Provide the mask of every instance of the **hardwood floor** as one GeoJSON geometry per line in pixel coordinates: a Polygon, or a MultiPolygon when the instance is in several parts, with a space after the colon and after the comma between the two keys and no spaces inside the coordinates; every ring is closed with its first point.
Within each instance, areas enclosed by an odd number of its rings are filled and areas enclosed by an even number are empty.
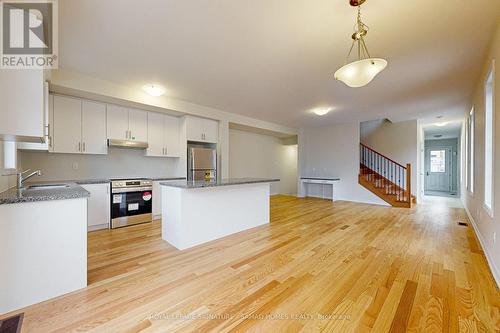
{"type": "Polygon", "coordinates": [[[76,331],[113,332],[205,332],[209,331],[312,332],[498,332],[500,328],[500,293],[493,280],[484,256],[470,227],[458,226],[457,221],[467,221],[464,209],[416,205],[414,209],[391,208],[344,202],[277,196],[271,199],[271,224],[244,232],[182,252],[161,241],[160,222],[115,230],[95,232],[89,235],[89,288],[24,309],[23,332],[63,332],[76,331]]]}

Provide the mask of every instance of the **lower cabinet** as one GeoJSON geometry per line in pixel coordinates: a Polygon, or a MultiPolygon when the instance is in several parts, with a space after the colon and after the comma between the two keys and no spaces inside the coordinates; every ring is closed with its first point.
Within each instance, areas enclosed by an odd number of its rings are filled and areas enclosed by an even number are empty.
{"type": "Polygon", "coordinates": [[[80,185],[90,193],[90,197],[88,199],[87,211],[88,209],[87,218],[87,227],[88,231],[91,231],[103,229],[108,229],[110,224],[110,186],[109,182],[104,184],[86,184],[80,185]]]}

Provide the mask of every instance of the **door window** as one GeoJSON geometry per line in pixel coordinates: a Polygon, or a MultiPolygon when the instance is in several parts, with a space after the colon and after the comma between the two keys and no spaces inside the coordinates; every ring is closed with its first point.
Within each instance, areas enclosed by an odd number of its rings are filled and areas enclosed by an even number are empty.
{"type": "Polygon", "coordinates": [[[430,168],[432,173],[445,173],[446,171],[446,151],[444,150],[434,150],[430,151],[430,168]]]}

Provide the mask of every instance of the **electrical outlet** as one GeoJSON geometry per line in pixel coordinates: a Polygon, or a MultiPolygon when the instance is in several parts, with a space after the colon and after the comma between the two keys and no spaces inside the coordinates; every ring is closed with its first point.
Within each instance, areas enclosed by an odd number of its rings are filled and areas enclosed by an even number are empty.
{"type": "Polygon", "coordinates": [[[72,167],[73,170],[78,170],[79,166],[77,162],[73,162],[72,167]]]}

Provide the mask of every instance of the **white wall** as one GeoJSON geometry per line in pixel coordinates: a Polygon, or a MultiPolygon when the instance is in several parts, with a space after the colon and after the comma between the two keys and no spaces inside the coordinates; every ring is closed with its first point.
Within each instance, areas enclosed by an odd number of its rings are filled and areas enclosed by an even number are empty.
{"type": "MultiPolygon", "coordinates": [[[[376,196],[358,184],[359,164],[359,133],[360,127],[358,122],[354,122],[325,127],[300,129],[299,134],[299,177],[306,177],[318,176],[327,177],[338,177],[342,180],[335,187],[333,195],[335,200],[343,200],[378,204],[383,205],[388,205],[376,196]]],[[[321,196],[319,188],[310,187],[313,195],[321,196]]],[[[325,195],[331,197],[331,192],[325,195]]]]}
{"type": "Polygon", "coordinates": [[[409,162],[412,167],[412,192],[415,196],[418,192],[419,180],[418,176],[420,167],[418,162],[419,160],[419,153],[418,122],[415,120],[393,123],[386,121],[378,121],[365,122],[361,123],[360,130],[360,141],[367,146],[399,163],[405,166],[409,162]]]}
{"type": "MultiPolygon", "coordinates": [[[[464,204],[470,214],[488,260],[492,269],[498,285],[500,286],[500,171],[500,128],[500,68],[500,25],[499,23],[492,44],[474,93],[471,106],[475,108],[475,176],[474,195],[464,188],[462,191],[464,204]],[[495,104],[495,120],[494,129],[495,133],[494,156],[494,198],[493,217],[489,216],[484,206],[484,167],[485,153],[484,149],[485,145],[485,99],[484,84],[493,59],[497,60],[494,86],[495,104]],[[494,242],[494,236],[496,233],[496,242],[494,242]]],[[[461,182],[465,185],[465,179],[461,182]]]]}
{"type": "Polygon", "coordinates": [[[178,176],[176,165],[178,159],[170,158],[144,157],[144,150],[109,148],[107,155],[56,154],[56,153],[19,151],[19,161],[23,169],[42,170],[43,176],[34,178],[35,181],[42,180],[72,180],[94,178],[112,178],[135,177],[163,177],[178,176]],[[77,164],[77,169],[74,169],[75,164],[77,164]]]}
{"type": "Polygon", "coordinates": [[[229,129],[229,176],[233,178],[248,177],[275,178],[281,179],[280,183],[275,183],[271,184],[271,194],[286,194],[295,195],[297,192],[297,145],[284,145],[281,139],[271,136],[253,133],[245,131],[229,129]]]}

